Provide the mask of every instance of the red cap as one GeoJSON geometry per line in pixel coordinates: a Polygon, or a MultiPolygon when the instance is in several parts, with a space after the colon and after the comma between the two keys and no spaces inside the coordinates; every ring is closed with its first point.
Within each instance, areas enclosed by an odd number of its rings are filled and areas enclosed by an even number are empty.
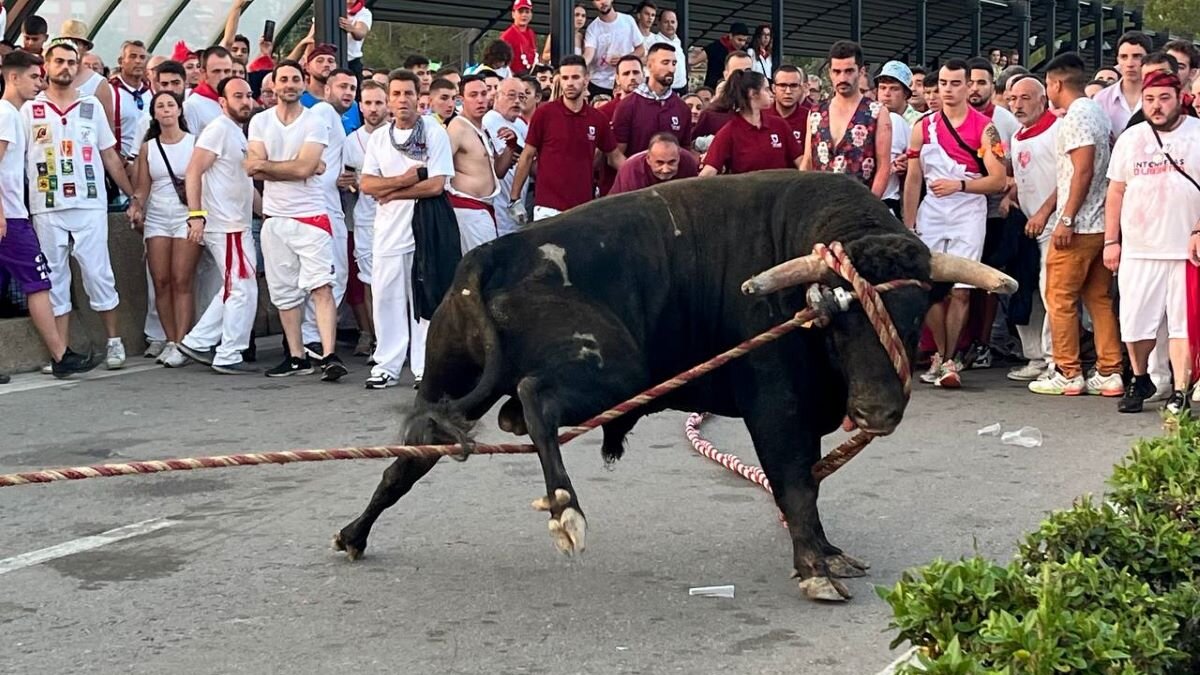
{"type": "Polygon", "coordinates": [[[1178,92],[1182,89],[1182,85],[1178,77],[1173,73],[1162,71],[1155,71],[1144,78],[1143,85],[1143,89],[1154,87],[1166,87],[1171,88],[1178,92]]]}
{"type": "Polygon", "coordinates": [[[306,58],[306,63],[311,61],[318,56],[325,55],[336,57],[338,51],[335,45],[328,43],[319,43],[311,49],[306,58]]]}
{"type": "Polygon", "coordinates": [[[514,11],[524,9],[528,9],[532,11],[533,5],[531,0],[514,0],[512,8],[514,11]]]}

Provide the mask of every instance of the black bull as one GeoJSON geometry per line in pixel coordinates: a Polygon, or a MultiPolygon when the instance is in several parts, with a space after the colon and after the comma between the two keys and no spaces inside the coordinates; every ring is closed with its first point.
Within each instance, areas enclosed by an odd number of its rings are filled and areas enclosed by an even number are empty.
{"type": "MultiPolygon", "coordinates": [[[[859,274],[872,284],[898,279],[933,280],[930,251],[859,183],[838,175],[776,171],[737,176],[681,181],[597,201],[469,252],[460,263],[453,285],[433,317],[428,335],[426,371],[406,432],[406,444],[464,441],[472,424],[506,396],[498,417],[502,430],[531,436],[543,468],[546,492],[534,505],[550,512],[550,531],[558,547],[569,554],[583,550],[586,523],[555,438],[559,427],[574,425],[788,318],[804,307],[804,288],[792,269],[781,292],[752,296],[742,292],[743,282],[771,267],[805,258],[817,243],[842,242],[859,274]]],[[[622,456],[624,439],[640,417],[666,408],[743,418],[793,540],[795,572],[805,593],[813,599],[840,600],[850,596],[838,578],[865,574],[865,567],[828,542],[817,511],[818,486],[810,471],[820,456],[820,441],[848,416],[862,429],[886,435],[900,423],[907,401],[895,370],[864,312],[857,305],[833,317],[827,328],[797,331],[604,426],[603,454],[610,461],[622,456]]],[[[356,559],[364,552],[373,521],[437,463],[435,459],[399,459],[386,470],[365,512],[336,535],[334,545],[356,559]]],[[[930,299],[929,291],[910,285],[883,294],[884,303],[912,360],[930,299]]],[[[823,283],[848,287],[847,283],[817,266],[823,283]]]]}

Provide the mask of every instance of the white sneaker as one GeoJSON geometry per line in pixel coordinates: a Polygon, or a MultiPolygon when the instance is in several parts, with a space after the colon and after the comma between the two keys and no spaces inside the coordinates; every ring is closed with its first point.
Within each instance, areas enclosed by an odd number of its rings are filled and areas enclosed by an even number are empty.
{"type": "Polygon", "coordinates": [[[143,354],[143,358],[156,358],[160,356],[168,343],[165,341],[151,340],[147,342],[147,347],[143,354]]]}
{"type": "Polygon", "coordinates": [[[1037,380],[1029,383],[1028,388],[1033,393],[1047,395],[1079,396],[1086,392],[1087,384],[1081,374],[1070,379],[1056,369],[1054,376],[1043,380],[1037,380]]]}
{"type": "Polygon", "coordinates": [[[179,368],[187,365],[192,360],[186,355],[180,351],[175,343],[168,343],[162,354],[159,358],[159,363],[168,368],[179,368]]]}
{"type": "Polygon", "coordinates": [[[51,363],[47,363],[41,368],[40,372],[43,374],[53,374],[53,366],[51,363]]]}
{"type": "Polygon", "coordinates": [[[1045,361],[1035,360],[1029,362],[1024,366],[1010,370],[1007,374],[1007,379],[1015,381],[1034,381],[1047,372],[1045,361]]]}
{"type": "Polygon", "coordinates": [[[920,381],[927,384],[936,384],[942,373],[942,358],[940,354],[934,354],[931,360],[930,367],[928,371],[920,376],[920,381]]]}
{"type": "Polygon", "coordinates": [[[1086,385],[1088,395],[1098,395],[1108,397],[1122,397],[1124,394],[1124,382],[1120,373],[1115,373],[1108,375],[1102,375],[1097,372],[1089,376],[1086,385]]]}
{"type": "Polygon", "coordinates": [[[1146,403],[1162,401],[1166,400],[1174,390],[1174,384],[1172,380],[1169,379],[1161,382],[1153,382],[1157,388],[1156,393],[1145,401],[1146,403]]]}
{"type": "Polygon", "coordinates": [[[120,369],[125,365],[126,357],[125,349],[121,338],[110,338],[107,343],[106,348],[106,367],[110,370],[120,369]]]}

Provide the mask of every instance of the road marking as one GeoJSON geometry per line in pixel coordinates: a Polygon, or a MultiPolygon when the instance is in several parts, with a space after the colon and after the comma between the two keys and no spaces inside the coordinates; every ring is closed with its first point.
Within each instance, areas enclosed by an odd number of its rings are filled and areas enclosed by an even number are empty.
{"type": "Polygon", "coordinates": [[[147,359],[147,363],[130,366],[115,370],[104,370],[103,366],[86,374],[64,379],[60,379],[38,372],[13,375],[12,380],[8,385],[0,385],[0,395],[10,394],[49,388],[75,385],[80,383],[163,368],[152,360],[147,359]]]}
{"type": "Polygon", "coordinates": [[[0,575],[63,557],[98,548],[119,541],[147,534],[178,523],[164,518],[154,518],[107,531],[96,535],[84,537],[46,548],[0,560],[0,575]]]}

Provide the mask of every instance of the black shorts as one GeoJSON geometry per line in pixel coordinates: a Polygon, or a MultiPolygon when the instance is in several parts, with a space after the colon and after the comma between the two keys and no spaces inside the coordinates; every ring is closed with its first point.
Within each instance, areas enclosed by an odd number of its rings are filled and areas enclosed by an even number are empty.
{"type": "Polygon", "coordinates": [[[890,209],[897,219],[903,220],[902,205],[901,201],[898,199],[883,199],[882,202],[890,209]]]}

